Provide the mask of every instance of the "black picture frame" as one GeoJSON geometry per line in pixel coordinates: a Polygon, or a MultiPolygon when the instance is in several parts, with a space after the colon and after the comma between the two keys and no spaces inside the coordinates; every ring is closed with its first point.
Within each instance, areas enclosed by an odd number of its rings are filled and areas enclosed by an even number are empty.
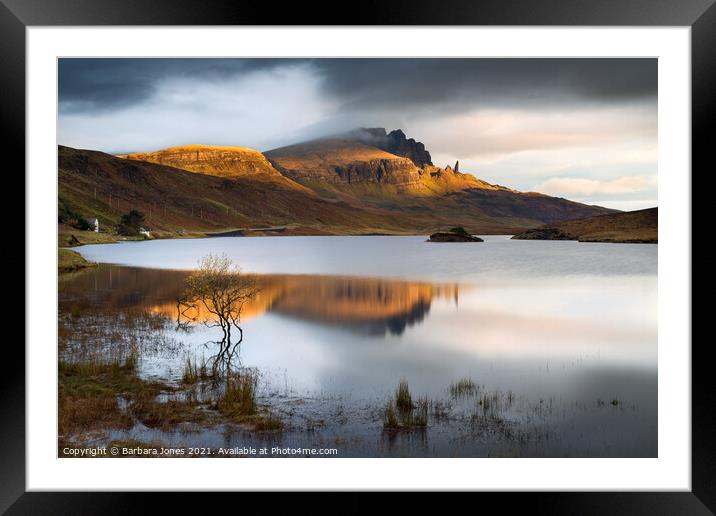
{"type": "MultiPolygon", "coordinates": [[[[439,3],[422,0],[365,0],[347,16],[341,16],[338,3],[334,8],[310,9],[301,1],[278,6],[269,2],[208,0],[0,0],[0,109],[5,149],[15,149],[16,166],[4,172],[25,170],[25,73],[25,29],[32,26],[141,25],[346,25],[421,25],[658,26],[686,26],[691,28],[692,114],[692,181],[695,170],[713,168],[712,146],[709,129],[715,118],[714,102],[716,98],[716,6],[712,0],[443,0],[439,3]]],[[[480,493],[481,497],[510,499],[498,501],[505,507],[524,505],[531,513],[572,514],[710,514],[716,510],[716,463],[713,373],[707,355],[710,344],[705,340],[692,345],[692,492],[592,493],[480,493]]],[[[134,493],[25,493],[25,356],[22,347],[6,342],[6,351],[18,355],[7,358],[14,365],[1,375],[0,402],[4,412],[0,429],[0,510],[12,514],[102,514],[125,513],[146,495],[134,493]]],[[[174,507],[187,507],[186,493],[162,494],[162,512],[169,512],[174,507]]],[[[690,346],[692,342],[674,342],[679,346],[690,346]]]]}

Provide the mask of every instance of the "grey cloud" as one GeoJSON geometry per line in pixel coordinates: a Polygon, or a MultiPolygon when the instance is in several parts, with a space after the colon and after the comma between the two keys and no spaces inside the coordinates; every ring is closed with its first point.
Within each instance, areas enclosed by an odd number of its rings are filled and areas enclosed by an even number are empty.
{"type": "Polygon", "coordinates": [[[254,59],[139,58],[61,58],[58,65],[58,91],[61,112],[94,112],[120,109],[134,105],[150,99],[155,92],[160,81],[172,78],[180,78],[198,80],[218,80],[259,69],[267,69],[280,65],[276,60],[254,59]]]}
{"type": "Polygon", "coordinates": [[[150,99],[159,81],[174,78],[202,80],[217,80],[253,71],[277,68],[299,63],[309,63],[321,79],[324,93],[337,101],[340,112],[351,113],[366,109],[379,109],[387,106],[394,110],[418,106],[422,109],[469,105],[491,106],[578,102],[616,102],[655,98],[657,90],[657,59],[454,59],[450,58],[428,59],[391,58],[341,59],[151,59],[70,59],[59,60],[59,94],[61,111],[88,112],[124,108],[150,99]]]}
{"type": "Polygon", "coordinates": [[[406,105],[429,103],[461,103],[473,101],[489,105],[509,103],[513,106],[517,104],[543,103],[547,101],[562,102],[569,100],[608,102],[654,97],[657,91],[657,64],[655,59],[440,59],[335,59],[315,60],[315,65],[325,78],[327,92],[345,100],[347,105],[357,108],[379,104],[406,105]]]}

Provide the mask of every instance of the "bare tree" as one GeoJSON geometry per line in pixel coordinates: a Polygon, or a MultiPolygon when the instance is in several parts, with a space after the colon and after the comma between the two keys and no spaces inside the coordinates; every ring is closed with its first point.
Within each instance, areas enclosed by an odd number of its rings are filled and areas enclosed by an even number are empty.
{"type": "Polygon", "coordinates": [[[178,317],[177,321],[180,326],[186,326],[199,321],[207,326],[220,328],[223,334],[221,340],[213,342],[218,346],[218,352],[213,357],[212,370],[219,371],[223,368],[230,373],[232,361],[239,351],[243,338],[243,330],[240,325],[243,306],[259,292],[253,277],[242,274],[227,255],[217,255],[209,254],[200,260],[198,269],[191,273],[186,280],[184,292],[177,302],[178,317]]]}

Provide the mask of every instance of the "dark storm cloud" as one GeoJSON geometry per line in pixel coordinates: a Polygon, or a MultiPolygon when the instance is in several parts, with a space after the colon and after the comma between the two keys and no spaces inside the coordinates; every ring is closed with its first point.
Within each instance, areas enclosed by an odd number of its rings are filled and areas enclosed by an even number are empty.
{"type": "Polygon", "coordinates": [[[472,100],[489,104],[507,102],[513,104],[565,99],[588,100],[610,102],[656,96],[657,87],[657,65],[655,59],[342,59],[315,60],[316,66],[325,77],[326,91],[355,105],[382,103],[408,103],[468,101],[472,100]]]}
{"type": "Polygon", "coordinates": [[[219,80],[259,70],[266,70],[307,63],[321,81],[323,93],[338,101],[341,110],[349,111],[386,106],[396,109],[423,104],[460,104],[488,106],[580,102],[588,101],[609,103],[636,100],[655,97],[657,92],[657,59],[403,59],[61,59],[59,65],[59,89],[60,107],[63,112],[87,112],[119,109],[149,100],[161,80],[174,79],[219,80]]]}
{"type": "Polygon", "coordinates": [[[277,65],[276,60],[252,59],[208,59],[174,58],[170,59],[152,58],[64,58],[59,60],[58,71],[58,88],[61,111],[97,111],[119,109],[137,104],[150,98],[155,93],[157,85],[160,81],[172,78],[199,79],[209,80],[226,78],[259,69],[267,69],[277,65]]]}

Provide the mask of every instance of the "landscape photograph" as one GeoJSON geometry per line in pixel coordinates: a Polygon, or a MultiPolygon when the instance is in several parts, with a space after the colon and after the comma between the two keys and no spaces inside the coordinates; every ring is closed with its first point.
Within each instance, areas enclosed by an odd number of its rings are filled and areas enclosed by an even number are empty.
{"type": "Polygon", "coordinates": [[[47,182],[57,181],[58,296],[57,343],[57,456],[64,458],[110,457],[263,458],[658,457],[658,297],[657,58],[59,58],[58,62],[57,171],[47,170],[47,182]]]}

